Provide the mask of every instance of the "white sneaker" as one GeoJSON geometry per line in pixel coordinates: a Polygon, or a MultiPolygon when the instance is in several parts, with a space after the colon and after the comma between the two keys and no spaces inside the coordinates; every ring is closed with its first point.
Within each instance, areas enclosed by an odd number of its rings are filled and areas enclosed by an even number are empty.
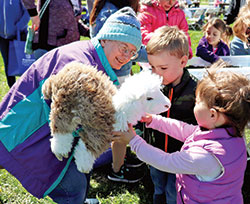
{"type": "Polygon", "coordinates": [[[84,203],[85,204],[99,204],[99,200],[95,198],[87,198],[84,203]]]}

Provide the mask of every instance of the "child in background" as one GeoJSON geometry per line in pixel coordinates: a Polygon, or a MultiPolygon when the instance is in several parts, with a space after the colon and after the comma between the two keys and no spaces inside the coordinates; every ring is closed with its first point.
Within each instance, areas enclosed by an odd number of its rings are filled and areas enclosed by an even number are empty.
{"type": "MultiPolygon", "coordinates": [[[[162,115],[184,121],[191,124],[197,124],[193,113],[193,109],[195,104],[195,94],[196,82],[185,67],[188,60],[189,50],[189,46],[187,38],[184,32],[180,30],[175,26],[170,27],[168,26],[162,26],[155,31],[148,43],[146,48],[149,62],[152,68],[152,72],[157,74],[163,77],[163,92],[171,101],[171,108],[166,112],[162,114],[162,115]]],[[[176,203],[176,190],[175,186],[176,176],[173,171],[168,173],[155,168],[153,166],[149,168],[154,187],[154,203],[176,203]]],[[[144,138],[153,138],[153,145],[158,148],[170,153],[177,151],[179,151],[183,143],[160,132],[151,129],[147,129],[144,132],[144,138]]]]}
{"type": "Polygon", "coordinates": [[[248,1],[248,3],[240,9],[240,11],[239,15],[236,20],[233,26],[234,37],[230,44],[230,54],[233,55],[250,55],[250,1],[248,1]]]}
{"type": "Polygon", "coordinates": [[[170,154],[168,154],[148,144],[140,137],[135,134],[131,125],[129,131],[125,133],[119,132],[114,133],[114,139],[120,141],[128,142],[139,158],[161,170],[166,172],[177,173],[176,187],[178,192],[177,203],[183,203],[187,204],[196,203],[212,203],[225,204],[232,203],[243,204],[243,199],[241,191],[247,160],[246,146],[243,137],[243,132],[246,125],[250,118],[250,81],[242,75],[226,71],[217,72],[213,69],[210,69],[207,76],[202,79],[198,84],[196,92],[196,103],[194,112],[198,125],[196,126],[172,119],[154,115],[149,115],[141,119],[150,127],[171,135],[177,139],[184,142],[181,151],[170,154]]]}
{"type": "Polygon", "coordinates": [[[225,41],[226,37],[226,36],[230,36],[232,35],[232,31],[231,27],[227,26],[224,21],[219,18],[211,18],[203,27],[204,36],[200,39],[199,43],[196,49],[196,56],[200,57],[204,60],[209,62],[212,63],[216,62],[216,61],[221,58],[218,56],[228,56],[230,55],[230,51],[228,46],[225,41]]]}
{"type": "Polygon", "coordinates": [[[178,1],[176,0],[142,0],[141,3],[140,11],[138,14],[138,18],[141,24],[141,29],[143,40],[143,44],[145,44],[146,45],[156,29],[162,26],[168,25],[169,26],[177,26],[179,29],[184,31],[188,38],[189,46],[189,58],[191,59],[193,55],[191,47],[191,41],[190,37],[188,33],[188,24],[186,20],[184,11],[183,10],[179,8],[178,1]]]}

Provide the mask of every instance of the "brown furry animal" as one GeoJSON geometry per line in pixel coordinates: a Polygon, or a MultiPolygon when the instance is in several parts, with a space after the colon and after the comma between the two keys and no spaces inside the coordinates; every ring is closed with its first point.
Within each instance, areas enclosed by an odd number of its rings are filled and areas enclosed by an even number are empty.
{"type": "Polygon", "coordinates": [[[115,110],[112,104],[112,97],[116,92],[116,88],[107,76],[102,72],[91,66],[75,62],[73,62],[66,65],[58,74],[50,76],[45,82],[42,89],[45,99],[51,99],[50,125],[52,138],[51,141],[51,149],[58,159],[61,160],[68,157],[68,153],[71,151],[72,145],[74,139],[72,133],[78,134],[81,138],[75,148],[74,155],[78,170],[86,173],[90,171],[96,158],[109,147],[111,140],[111,134],[115,120],[115,110]]]}

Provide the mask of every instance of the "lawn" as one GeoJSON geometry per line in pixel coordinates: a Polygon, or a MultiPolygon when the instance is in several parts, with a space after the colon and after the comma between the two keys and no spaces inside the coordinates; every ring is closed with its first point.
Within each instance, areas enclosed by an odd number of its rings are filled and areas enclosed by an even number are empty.
{"type": "MultiPolygon", "coordinates": [[[[149,178],[147,166],[145,169],[146,175],[143,180],[136,184],[124,184],[111,182],[106,178],[107,170],[107,165],[98,169],[94,170],[91,181],[91,186],[88,198],[89,197],[96,197],[100,200],[102,204],[149,204],[152,199],[152,184],[149,178]]],[[[47,204],[54,202],[48,197],[39,200],[29,194],[21,185],[16,179],[5,170],[0,170],[0,204],[4,203],[9,204],[11,203],[16,204],[47,204]]],[[[0,100],[2,100],[8,89],[4,72],[3,62],[0,56],[0,100]]],[[[192,47],[193,53],[195,53],[195,49],[202,34],[200,31],[190,31],[190,36],[192,40],[192,47]]],[[[248,180],[246,180],[243,193],[245,198],[245,203],[250,203],[250,199],[248,198],[250,193],[248,189],[249,184],[247,182],[249,182],[249,175],[247,175],[248,180]]]]}

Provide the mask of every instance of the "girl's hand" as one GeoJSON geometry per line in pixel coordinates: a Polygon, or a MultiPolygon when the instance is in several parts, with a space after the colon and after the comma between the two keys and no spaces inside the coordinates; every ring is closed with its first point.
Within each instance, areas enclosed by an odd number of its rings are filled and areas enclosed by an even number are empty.
{"type": "Polygon", "coordinates": [[[136,134],[134,130],[132,125],[130,124],[128,124],[129,128],[130,129],[126,132],[115,131],[113,132],[113,136],[112,140],[116,142],[118,142],[128,144],[130,141],[136,134]]]}
{"type": "Polygon", "coordinates": [[[143,122],[145,122],[148,126],[152,121],[152,115],[150,114],[146,114],[146,116],[143,116],[140,121],[143,122]]]}

